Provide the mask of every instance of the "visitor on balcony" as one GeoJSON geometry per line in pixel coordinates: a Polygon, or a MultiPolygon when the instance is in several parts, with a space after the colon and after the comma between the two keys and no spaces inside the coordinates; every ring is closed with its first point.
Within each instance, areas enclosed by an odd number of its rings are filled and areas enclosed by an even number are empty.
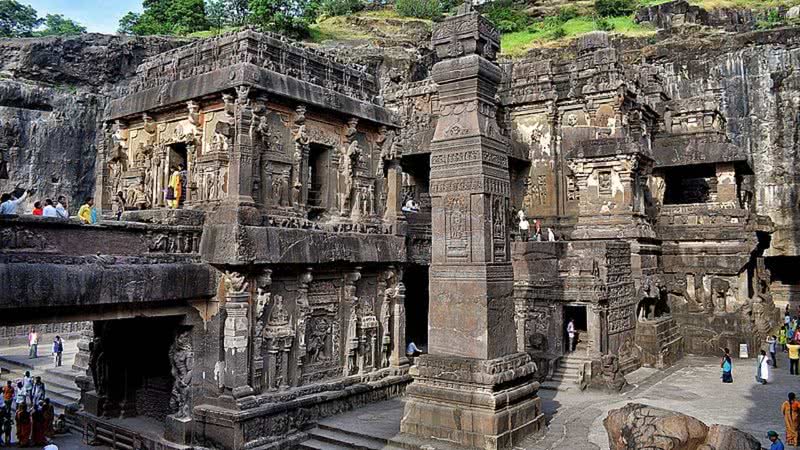
{"type": "Polygon", "coordinates": [[[35,216],[42,216],[43,214],[43,209],[41,201],[36,201],[33,208],[32,213],[35,216]]]}
{"type": "Polygon", "coordinates": [[[47,198],[49,199],[45,199],[45,205],[43,209],[43,217],[57,218],[60,217],[58,212],[51,199],[47,198]]]}
{"type": "Polygon", "coordinates": [[[169,180],[165,198],[169,207],[173,209],[177,209],[181,202],[182,188],[182,180],[181,169],[180,166],[174,168],[169,180]]]}
{"type": "Polygon", "coordinates": [[[124,212],[126,205],[126,201],[123,192],[119,191],[116,195],[112,201],[112,211],[116,220],[119,221],[123,212],[124,212]]]}
{"type": "Polygon", "coordinates": [[[67,210],[67,202],[65,196],[58,196],[58,202],[56,206],[56,211],[59,218],[69,219],[69,214],[67,210]]]}
{"type": "Polygon", "coordinates": [[[94,199],[91,197],[87,199],[85,204],[80,207],[78,214],[79,219],[85,224],[97,224],[97,213],[94,207],[94,199]]]}
{"type": "Polygon", "coordinates": [[[22,196],[18,198],[12,193],[3,194],[0,197],[0,215],[16,215],[18,205],[27,198],[28,191],[24,191],[22,196]]]}

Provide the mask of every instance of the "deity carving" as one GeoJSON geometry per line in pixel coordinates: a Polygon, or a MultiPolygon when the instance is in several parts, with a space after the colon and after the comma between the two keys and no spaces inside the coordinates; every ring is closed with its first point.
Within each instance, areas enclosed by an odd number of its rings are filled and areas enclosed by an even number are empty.
{"type": "Polygon", "coordinates": [[[89,345],[90,355],[89,367],[91,374],[96,394],[100,397],[104,397],[107,391],[108,376],[107,357],[103,343],[103,341],[100,336],[95,336],[89,345]]]}
{"type": "Polygon", "coordinates": [[[173,343],[169,351],[169,357],[171,364],[171,372],[174,380],[170,400],[170,407],[174,412],[174,417],[179,418],[184,418],[190,416],[189,392],[192,380],[192,372],[194,365],[193,358],[194,358],[191,341],[191,334],[190,330],[185,330],[177,334],[173,343]]]}
{"type": "Polygon", "coordinates": [[[249,284],[246,280],[246,276],[240,273],[231,271],[226,271],[223,276],[224,278],[224,283],[226,291],[229,295],[232,294],[242,294],[246,292],[248,288],[249,284]]]}
{"type": "Polygon", "coordinates": [[[306,181],[303,171],[304,160],[308,152],[308,148],[310,143],[310,139],[305,125],[306,119],[305,115],[306,111],[306,107],[301,105],[296,108],[296,115],[292,132],[292,135],[295,142],[295,147],[292,158],[292,204],[297,205],[301,204],[301,190],[306,181]]]}

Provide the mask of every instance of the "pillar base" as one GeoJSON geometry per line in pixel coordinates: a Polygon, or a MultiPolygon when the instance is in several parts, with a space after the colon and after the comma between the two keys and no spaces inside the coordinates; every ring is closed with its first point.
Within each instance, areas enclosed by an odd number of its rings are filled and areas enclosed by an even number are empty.
{"type": "Polygon", "coordinates": [[[415,437],[447,442],[456,446],[489,450],[508,449],[518,444],[527,436],[543,430],[545,426],[540,399],[537,394],[539,383],[534,380],[536,366],[525,353],[519,353],[492,360],[485,360],[448,356],[424,355],[419,358],[417,366],[419,374],[408,388],[404,415],[401,425],[401,433],[415,437]]]}

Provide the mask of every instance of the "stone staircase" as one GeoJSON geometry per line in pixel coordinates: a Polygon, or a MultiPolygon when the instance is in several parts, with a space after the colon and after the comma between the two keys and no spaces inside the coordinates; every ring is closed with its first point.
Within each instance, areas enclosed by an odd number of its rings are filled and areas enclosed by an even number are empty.
{"type": "Polygon", "coordinates": [[[37,369],[33,364],[0,356],[0,381],[4,385],[7,379],[15,382],[23,377],[26,371],[30,371],[32,376],[41,376],[46,388],[46,397],[50,399],[54,406],[58,410],[63,410],[67,405],[78,402],[80,397],[80,391],[74,380],[79,374],[67,365],[56,368],[52,366],[42,370],[41,366],[37,369]]]}
{"type": "Polygon", "coordinates": [[[579,382],[580,370],[585,363],[591,362],[591,359],[585,356],[584,352],[576,351],[565,356],[559,359],[559,362],[554,371],[552,377],[541,384],[540,389],[564,391],[571,389],[580,389],[579,382]]]}
{"type": "Polygon", "coordinates": [[[358,431],[348,430],[320,423],[317,427],[308,432],[310,438],[299,445],[302,450],[350,450],[354,449],[359,450],[399,450],[402,448],[390,445],[389,440],[360,433],[358,431]]]}

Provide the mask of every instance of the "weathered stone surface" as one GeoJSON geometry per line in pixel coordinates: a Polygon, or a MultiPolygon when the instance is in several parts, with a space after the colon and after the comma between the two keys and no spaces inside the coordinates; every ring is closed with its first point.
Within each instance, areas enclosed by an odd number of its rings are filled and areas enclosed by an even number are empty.
{"type": "Polygon", "coordinates": [[[746,450],[757,450],[761,448],[759,441],[750,435],[731,427],[716,425],[708,426],[693,417],[667,410],[635,403],[630,403],[623,408],[611,411],[602,423],[609,435],[609,445],[612,450],[635,449],[644,449],[719,450],[725,449],[746,450]]]}

